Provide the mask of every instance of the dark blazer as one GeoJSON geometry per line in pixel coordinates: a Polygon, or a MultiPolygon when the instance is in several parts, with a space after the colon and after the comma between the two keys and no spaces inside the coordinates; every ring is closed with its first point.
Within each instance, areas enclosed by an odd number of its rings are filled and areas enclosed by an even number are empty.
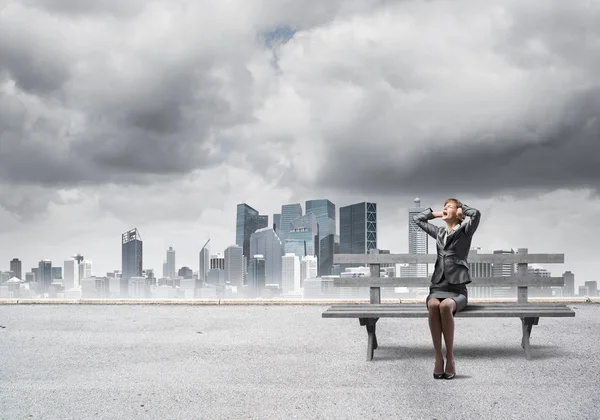
{"type": "Polygon", "coordinates": [[[437,258],[433,275],[430,281],[435,284],[439,283],[442,279],[442,274],[444,274],[450,284],[469,284],[471,281],[467,259],[471,245],[472,238],[480,222],[480,212],[463,204],[463,214],[469,218],[464,220],[457,229],[449,234],[446,241],[446,245],[444,245],[444,238],[447,234],[446,227],[438,227],[428,222],[429,220],[434,219],[431,208],[428,209],[413,217],[414,222],[429,235],[436,239],[437,249],[437,258]]]}

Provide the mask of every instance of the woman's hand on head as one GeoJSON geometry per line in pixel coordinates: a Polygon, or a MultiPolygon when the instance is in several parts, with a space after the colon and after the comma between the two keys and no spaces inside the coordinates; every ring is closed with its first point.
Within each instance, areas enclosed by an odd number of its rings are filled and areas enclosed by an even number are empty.
{"type": "Polygon", "coordinates": [[[464,220],[464,216],[462,207],[459,207],[457,210],[457,216],[460,221],[462,221],[464,220]]]}

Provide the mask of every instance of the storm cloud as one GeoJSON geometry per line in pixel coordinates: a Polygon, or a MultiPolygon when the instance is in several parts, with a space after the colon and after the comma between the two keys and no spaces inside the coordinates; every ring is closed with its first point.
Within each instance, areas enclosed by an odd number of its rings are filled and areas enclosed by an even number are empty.
{"type": "MultiPolygon", "coordinates": [[[[47,234],[50,242],[64,231],[108,244],[133,225],[145,230],[149,248],[169,246],[150,233],[152,229],[194,244],[206,231],[219,232],[223,247],[233,242],[234,205],[246,201],[264,214],[278,212],[282,203],[328,197],[340,205],[367,200],[379,200],[382,225],[404,223],[406,217],[384,212],[410,205],[416,195],[432,205],[451,194],[488,204],[485,223],[494,224],[491,205],[501,196],[535,208],[538,200],[580,199],[600,185],[600,1],[551,1],[537,3],[509,0],[490,3],[473,0],[453,2],[406,0],[253,0],[233,2],[157,1],[7,0],[0,7],[0,208],[4,232],[16,229],[6,217],[13,217],[23,231],[47,234]],[[61,220],[74,221],[67,228],[61,220]]],[[[382,231],[380,238],[398,238],[397,232],[382,231]]],[[[9,238],[28,253],[25,243],[9,238]]]]}

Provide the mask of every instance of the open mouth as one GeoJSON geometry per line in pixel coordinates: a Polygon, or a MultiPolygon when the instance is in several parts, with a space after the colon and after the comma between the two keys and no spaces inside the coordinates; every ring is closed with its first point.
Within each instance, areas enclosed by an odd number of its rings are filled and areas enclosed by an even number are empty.
{"type": "Polygon", "coordinates": [[[445,211],[441,212],[443,213],[443,216],[447,216],[447,212],[445,211]]]}

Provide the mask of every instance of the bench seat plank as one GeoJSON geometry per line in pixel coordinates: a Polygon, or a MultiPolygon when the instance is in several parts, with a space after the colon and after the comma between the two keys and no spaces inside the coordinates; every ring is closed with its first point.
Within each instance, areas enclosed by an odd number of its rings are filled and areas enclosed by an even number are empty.
{"type": "MultiPolygon", "coordinates": [[[[468,305],[464,310],[457,313],[456,317],[556,317],[574,317],[576,312],[564,305],[556,304],[543,305],[527,304],[513,305],[515,304],[495,304],[493,305],[468,305]]],[[[428,311],[424,304],[388,305],[367,304],[369,305],[345,305],[333,306],[322,313],[322,318],[379,318],[383,317],[398,318],[407,318],[428,317],[428,311]]]]}

